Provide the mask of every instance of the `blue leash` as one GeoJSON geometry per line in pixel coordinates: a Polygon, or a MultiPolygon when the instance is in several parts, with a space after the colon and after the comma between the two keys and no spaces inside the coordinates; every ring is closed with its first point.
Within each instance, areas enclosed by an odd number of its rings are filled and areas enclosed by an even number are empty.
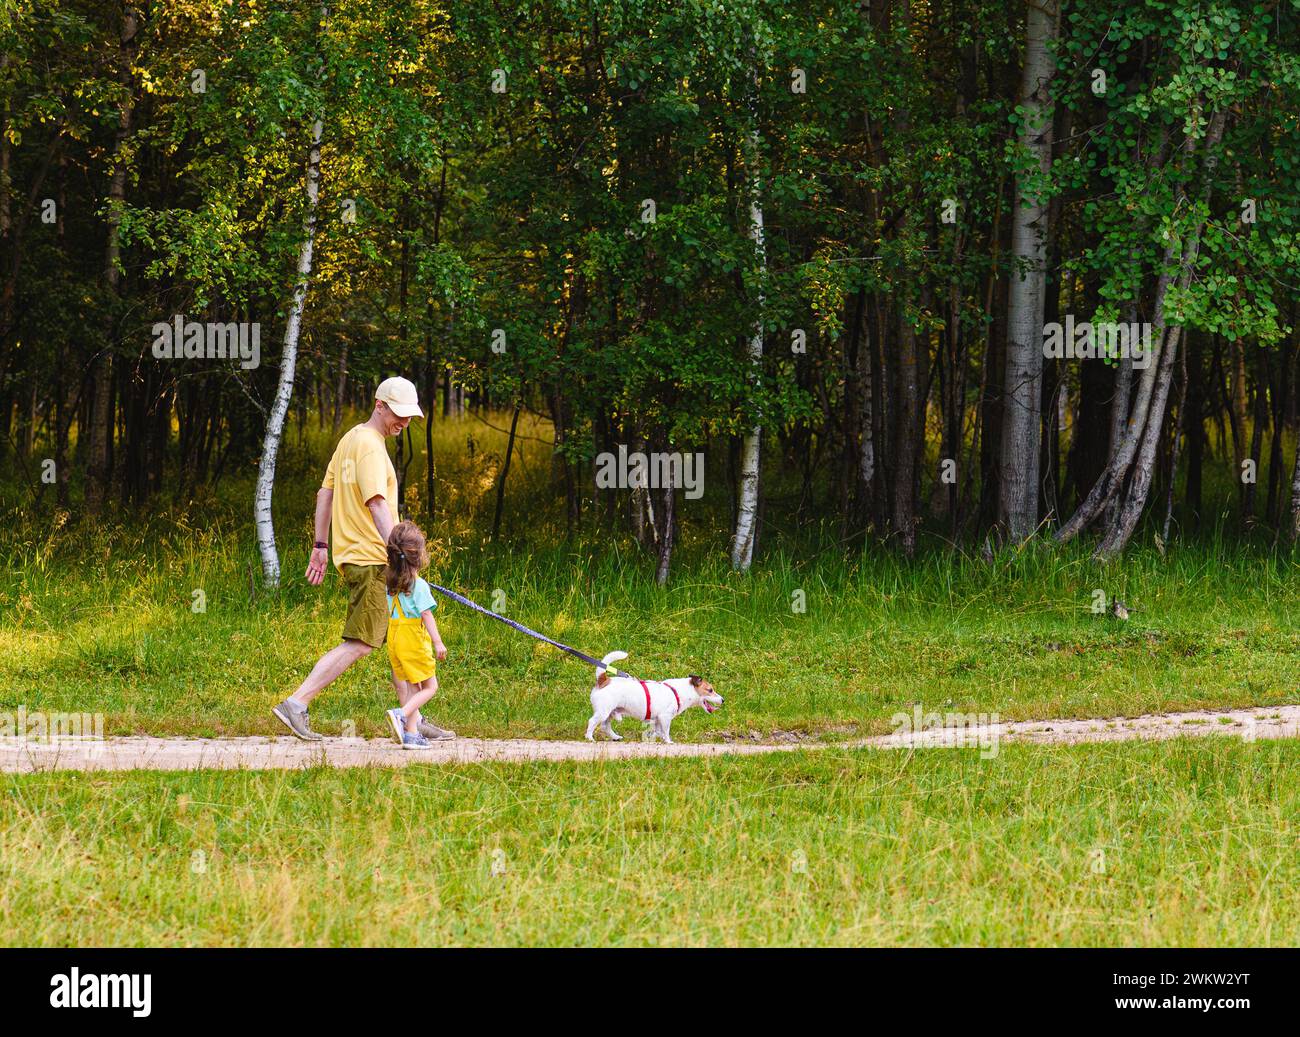
{"type": "MultiPolygon", "coordinates": [[[[553,640],[517,622],[489,610],[456,592],[434,584],[430,584],[431,589],[452,599],[480,613],[502,622],[521,632],[561,650],[597,667],[605,667],[603,662],[571,647],[553,640]]],[[[606,667],[610,671],[620,677],[635,679],[629,674],[613,667],[606,667]]]]}

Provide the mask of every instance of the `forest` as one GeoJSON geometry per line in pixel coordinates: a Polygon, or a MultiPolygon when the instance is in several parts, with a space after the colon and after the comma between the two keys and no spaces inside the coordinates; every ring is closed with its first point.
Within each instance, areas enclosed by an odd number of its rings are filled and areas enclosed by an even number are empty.
{"type": "Polygon", "coordinates": [[[1290,0],[1041,2],[553,0],[512,5],[451,0],[16,2],[3,5],[0,153],[0,491],[12,507],[94,523],[191,500],[255,468],[244,502],[266,581],[279,581],[277,459],[306,426],[336,432],[388,374],[414,379],[429,412],[395,447],[405,511],[432,523],[445,502],[432,446],[435,423],[473,415],[510,433],[493,473],[497,535],[521,413],[544,426],[553,461],[544,494],[568,531],[635,537],[666,581],[679,529],[712,510],[730,566],[742,571],[789,530],[817,520],[841,546],[913,555],[921,541],[989,554],[1028,540],[1087,540],[1098,559],[1115,558],[1138,536],[1160,546],[1210,530],[1231,540],[1292,541],[1300,527],[1300,470],[1295,455],[1300,301],[1300,3],[1290,0]],[[600,466],[619,453],[701,458],[704,500],[668,478],[598,493],[600,466]]]}

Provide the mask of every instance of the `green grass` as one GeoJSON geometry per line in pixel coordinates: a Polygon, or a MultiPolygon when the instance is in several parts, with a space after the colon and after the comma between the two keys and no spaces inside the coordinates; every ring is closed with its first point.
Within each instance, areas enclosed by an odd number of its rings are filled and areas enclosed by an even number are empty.
{"type": "MultiPolygon", "coordinates": [[[[1291,613],[1295,579],[1260,561],[1193,573],[1163,570],[1156,559],[1134,556],[1125,565],[1126,594],[1144,609],[1127,623],[1090,613],[1090,563],[1068,560],[1049,572],[1021,574],[959,564],[943,586],[922,574],[904,582],[886,561],[767,570],[739,579],[716,565],[687,572],[665,593],[644,575],[622,572],[613,556],[566,560],[558,554],[500,565],[490,581],[467,569],[437,575],[485,604],[502,588],[507,615],[593,653],[619,647],[632,653],[625,667],[648,678],[703,672],[727,698],[727,707],[712,719],[689,715],[681,731],[692,739],[719,735],[722,730],[863,733],[884,730],[890,715],[913,704],[1001,714],[1006,719],[1132,715],[1158,710],[1281,704],[1294,699],[1300,637],[1291,613]],[[785,602],[800,588],[807,594],[807,613],[792,612],[785,602]]],[[[337,639],[347,598],[334,578],[319,590],[296,585],[252,603],[236,572],[178,559],[133,579],[76,572],[53,578],[10,570],[4,596],[21,604],[0,623],[0,707],[104,712],[109,733],[209,735],[270,733],[276,729],[268,711],[337,639]],[[205,589],[207,611],[194,614],[188,606],[192,586],[205,589]]],[[[448,601],[438,617],[452,656],[441,668],[440,715],[468,735],[573,736],[584,719],[590,669],[562,654],[448,601]]],[[[361,733],[381,733],[382,709],[391,697],[385,656],[376,652],[324,693],[313,712],[320,729],[337,733],[351,721],[361,733]]]]}
{"type": "Polygon", "coordinates": [[[974,750],[891,752],[833,749],[761,756],[571,764],[443,766],[347,771],[54,774],[0,777],[0,940],[31,945],[391,945],[414,944],[1268,945],[1293,943],[1300,928],[1300,857],[1295,852],[1300,804],[1300,744],[1211,738],[1164,743],[1062,747],[1006,746],[990,761],[974,750]]]}
{"type": "MultiPolygon", "coordinates": [[[[712,719],[693,712],[674,730],[688,740],[792,730],[830,739],[886,731],[892,714],[915,705],[1023,719],[1132,715],[1158,710],[1275,705],[1292,700],[1300,673],[1300,628],[1294,615],[1300,572],[1295,554],[1256,543],[1231,547],[1217,537],[1171,546],[1165,556],[1139,544],[1109,567],[1091,561],[1086,543],[1055,550],[1039,543],[988,562],[931,546],[909,564],[883,548],[848,552],[834,545],[831,530],[808,531],[761,556],[747,577],[728,572],[716,480],[703,502],[689,502],[670,586],[653,585],[653,560],[625,537],[590,524],[565,541],[544,443],[530,437],[512,469],[503,543],[486,545],[503,436],[478,421],[437,423],[439,564],[429,575],[489,606],[500,590],[505,614],[593,654],[626,649],[629,671],[652,678],[703,672],[728,700],[712,719]],[[1138,610],[1127,623],[1091,611],[1098,589],[1138,610]]],[[[279,592],[262,589],[250,532],[247,481],[224,484],[221,495],[160,502],[149,514],[111,515],[96,525],[65,512],[0,512],[0,708],[104,713],[109,734],[275,734],[270,706],[296,686],[320,654],[337,642],[347,601],[335,574],[318,590],[303,582],[313,490],[328,446],[328,430],[309,429],[301,446],[289,438],[275,499],[285,578],[279,592]]],[[[575,737],[586,720],[588,667],[449,601],[437,616],[452,655],[441,668],[437,717],[469,735],[575,737]]],[[[383,734],[383,711],[392,698],[384,655],[377,652],[328,689],[313,708],[313,723],[325,733],[383,734]]],[[[411,514],[421,515],[418,457],[406,499],[411,514]]],[[[524,434],[545,438],[545,423],[524,421],[524,434]]]]}
{"type": "MultiPolygon", "coordinates": [[[[1214,738],[1067,747],[1008,746],[988,762],[976,750],[854,751],[842,747],[775,756],[338,771],[0,775],[0,941],[27,944],[1197,944],[1287,944],[1300,929],[1295,818],[1300,815],[1300,745],[1214,738]]],[[[430,576],[520,620],[594,654],[624,648],[630,671],[654,678],[703,671],[728,700],[712,718],[694,710],[673,727],[681,741],[796,730],[829,741],[889,730],[896,711],[996,713],[1008,721],[1293,703],[1300,670],[1297,555],[1257,537],[1230,542],[1217,531],[1155,551],[1140,541],[1117,563],[1099,566],[1082,543],[1059,550],[1036,544],[986,562],[929,540],[911,563],[878,546],[846,551],[831,524],[798,529],[774,502],[755,569],[743,577],[726,570],[726,494],[718,478],[686,509],[670,587],[653,585],[653,559],[587,508],[587,522],[566,539],[542,422],[523,420],[524,448],[513,464],[501,543],[486,543],[504,437],[472,419],[437,423],[437,564],[430,576]],[[1127,623],[1091,611],[1097,589],[1137,610],[1127,623]]],[[[110,513],[97,523],[1,492],[0,517],[0,708],[105,713],[107,734],[282,734],[269,711],[337,640],[346,602],[335,576],[317,590],[303,583],[313,492],[329,445],[325,429],[287,440],[275,500],[285,579],[279,591],[262,588],[250,531],[248,473],[187,500],[164,494],[148,512],[110,513]]],[[[450,650],[434,715],[466,735],[577,737],[585,724],[590,671],[550,648],[448,602],[438,618],[450,650]]],[[[379,652],[348,673],[313,704],[313,725],[328,734],[380,735],[392,694],[379,652]]],[[[418,457],[405,505],[423,516],[418,457]]]]}

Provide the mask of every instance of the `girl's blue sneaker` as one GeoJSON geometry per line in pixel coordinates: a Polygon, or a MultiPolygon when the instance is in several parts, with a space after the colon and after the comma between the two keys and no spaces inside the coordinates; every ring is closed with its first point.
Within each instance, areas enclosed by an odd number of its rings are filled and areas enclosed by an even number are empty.
{"type": "Polygon", "coordinates": [[[419,733],[403,732],[402,744],[402,748],[412,750],[427,749],[431,749],[432,745],[429,740],[419,733]]]}
{"type": "Polygon", "coordinates": [[[395,708],[387,711],[387,717],[394,734],[395,739],[400,746],[404,743],[405,726],[406,720],[400,708],[395,708]]]}

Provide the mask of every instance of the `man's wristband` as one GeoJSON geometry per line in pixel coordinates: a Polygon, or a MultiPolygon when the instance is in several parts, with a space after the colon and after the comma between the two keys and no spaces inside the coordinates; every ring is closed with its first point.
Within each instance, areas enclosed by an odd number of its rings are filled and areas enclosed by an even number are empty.
{"type": "Polygon", "coordinates": [[[314,541],[314,549],[328,549],[328,543],[320,541],[314,541]]]}

